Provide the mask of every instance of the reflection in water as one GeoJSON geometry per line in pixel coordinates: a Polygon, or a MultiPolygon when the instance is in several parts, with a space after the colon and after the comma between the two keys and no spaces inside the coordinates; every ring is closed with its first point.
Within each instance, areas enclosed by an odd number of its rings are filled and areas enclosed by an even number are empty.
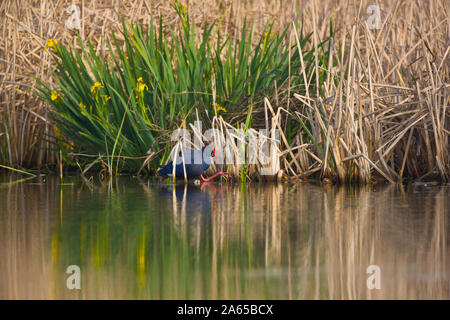
{"type": "Polygon", "coordinates": [[[133,179],[112,184],[89,184],[77,178],[61,180],[46,177],[12,185],[0,184],[0,299],[30,298],[47,299],[136,299],[184,298],[289,299],[378,299],[450,298],[449,271],[449,187],[414,187],[382,186],[356,188],[304,184],[288,185],[257,185],[225,187],[217,185],[161,186],[133,179]],[[65,269],[70,265],[78,265],[81,269],[81,290],[67,290],[65,269]],[[367,289],[367,267],[374,264],[381,268],[381,290],[367,289]]]}

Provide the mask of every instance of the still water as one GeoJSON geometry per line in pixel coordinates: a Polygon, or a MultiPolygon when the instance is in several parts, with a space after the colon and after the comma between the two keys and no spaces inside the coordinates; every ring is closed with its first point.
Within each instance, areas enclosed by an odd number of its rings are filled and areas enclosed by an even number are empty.
{"type": "Polygon", "coordinates": [[[355,188],[306,184],[251,184],[246,187],[219,185],[162,185],[127,177],[113,183],[91,182],[78,177],[69,178],[43,177],[16,183],[18,176],[2,176],[0,187],[0,299],[413,299],[450,299],[450,259],[449,186],[398,186],[384,185],[355,188]],[[80,289],[67,289],[67,268],[71,265],[80,266],[80,289]],[[367,269],[371,264],[380,267],[374,274],[368,274],[367,269]],[[368,289],[378,280],[371,275],[378,277],[380,289],[368,289]]]}

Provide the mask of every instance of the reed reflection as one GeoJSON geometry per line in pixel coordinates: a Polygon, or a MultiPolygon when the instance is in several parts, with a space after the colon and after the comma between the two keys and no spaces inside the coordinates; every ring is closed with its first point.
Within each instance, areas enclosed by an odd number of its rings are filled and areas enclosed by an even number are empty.
{"type": "Polygon", "coordinates": [[[120,181],[112,185],[95,183],[89,186],[77,177],[61,183],[59,179],[40,179],[3,188],[0,197],[0,299],[26,298],[93,299],[117,298],[134,299],[184,298],[285,299],[364,299],[449,298],[449,252],[448,187],[386,186],[356,188],[302,184],[288,185],[273,184],[226,187],[218,185],[192,186],[159,186],[146,181],[120,181]],[[68,290],[65,285],[67,265],[79,264],[82,274],[81,290],[68,290]],[[369,290],[366,285],[368,275],[365,271],[369,265],[379,265],[381,272],[381,290],[369,290]]]}

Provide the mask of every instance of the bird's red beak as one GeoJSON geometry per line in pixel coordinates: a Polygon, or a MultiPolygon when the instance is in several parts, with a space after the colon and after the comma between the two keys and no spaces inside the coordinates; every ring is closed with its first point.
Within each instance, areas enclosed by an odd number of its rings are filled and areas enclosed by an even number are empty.
{"type": "Polygon", "coordinates": [[[211,153],[211,157],[215,157],[215,149],[212,149],[211,153]]]}

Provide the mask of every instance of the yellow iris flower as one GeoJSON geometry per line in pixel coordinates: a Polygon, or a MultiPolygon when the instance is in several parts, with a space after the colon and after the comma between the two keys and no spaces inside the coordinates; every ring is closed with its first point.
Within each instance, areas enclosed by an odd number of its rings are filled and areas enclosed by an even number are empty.
{"type": "Polygon", "coordinates": [[[57,103],[61,102],[62,101],[62,97],[61,96],[57,91],[53,90],[50,92],[51,96],[50,95],[51,100],[57,103]]]}
{"type": "Polygon", "coordinates": [[[214,106],[217,113],[219,113],[221,111],[225,112],[226,114],[227,110],[225,108],[216,103],[214,106]]]}
{"type": "Polygon", "coordinates": [[[99,90],[100,89],[105,87],[99,82],[95,82],[93,86],[92,86],[90,90],[91,90],[91,93],[97,94],[99,90]]]}
{"type": "Polygon", "coordinates": [[[58,43],[58,41],[54,39],[48,39],[45,47],[44,50],[49,50],[47,49],[55,47],[58,43]]]}
{"type": "Polygon", "coordinates": [[[137,81],[136,91],[137,93],[141,93],[145,90],[148,91],[148,87],[144,82],[143,84],[143,79],[144,78],[140,77],[137,79],[138,83],[137,81]]]}

